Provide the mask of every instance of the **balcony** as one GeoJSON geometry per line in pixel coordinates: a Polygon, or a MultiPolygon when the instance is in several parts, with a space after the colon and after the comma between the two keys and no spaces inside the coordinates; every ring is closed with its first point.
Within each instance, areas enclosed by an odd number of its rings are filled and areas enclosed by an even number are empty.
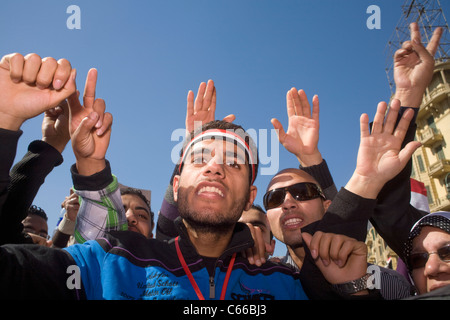
{"type": "Polygon", "coordinates": [[[430,212],[443,211],[450,211],[450,202],[449,195],[447,195],[447,197],[440,198],[435,200],[434,202],[430,204],[430,212]]]}
{"type": "Polygon", "coordinates": [[[425,94],[423,100],[423,105],[427,105],[432,102],[436,103],[441,101],[450,95],[450,84],[446,83],[439,83],[435,88],[430,91],[429,90],[429,94],[425,94]]]}
{"type": "Polygon", "coordinates": [[[430,166],[429,172],[429,176],[438,179],[445,174],[450,172],[450,160],[444,159],[439,159],[439,160],[430,166]]]}
{"type": "Polygon", "coordinates": [[[425,146],[430,147],[437,142],[442,141],[443,137],[439,129],[433,128],[426,128],[428,129],[421,130],[420,134],[418,136],[418,140],[425,146]]]}

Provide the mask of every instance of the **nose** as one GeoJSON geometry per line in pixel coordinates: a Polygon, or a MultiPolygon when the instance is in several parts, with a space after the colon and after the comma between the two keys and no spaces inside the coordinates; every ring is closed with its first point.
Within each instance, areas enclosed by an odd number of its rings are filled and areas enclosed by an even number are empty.
{"type": "Polygon", "coordinates": [[[129,225],[135,225],[137,224],[137,220],[132,209],[128,209],[126,212],[126,217],[129,225]]]}
{"type": "Polygon", "coordinates": [[[425,268],[424,272],[427,277],[434,276],[441,272],[442,272],[442,268],[447,267],[447,263],[442,261],[439,257],[437,253],[430,253],[425,268]]]}
{"type": "Polygon", "coordinates": [[[223,158],[218,155],[216,155],[210,159],[206,164],[204,167],[204,175],[211,176],[215,176],[224,177],[224,170],[223,165],[224,167],[223,158]]]}
{"type": "Polygon", "coordinates": [[[297,202],[292,196],[289,192],[286,192],[285,198],[282,204],[282,209],[285,211],[292,209],[294,209],[298,207],[297,202]]]}

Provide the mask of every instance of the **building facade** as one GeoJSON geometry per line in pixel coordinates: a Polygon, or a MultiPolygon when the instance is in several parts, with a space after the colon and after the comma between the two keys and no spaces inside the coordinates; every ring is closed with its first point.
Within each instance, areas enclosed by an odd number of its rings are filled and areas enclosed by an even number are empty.
{"type": "Polygon", "coordinates": [[[416,121],[417,125],[416,139],[423,144],[413,155],[413,164],[412,177],[424,183],[427,190],[427,194],[431,212],[442,211],[450,211],[450,144],[450,105],[450,61],[436,63],[433,78],[425,93],[416,121]]]}

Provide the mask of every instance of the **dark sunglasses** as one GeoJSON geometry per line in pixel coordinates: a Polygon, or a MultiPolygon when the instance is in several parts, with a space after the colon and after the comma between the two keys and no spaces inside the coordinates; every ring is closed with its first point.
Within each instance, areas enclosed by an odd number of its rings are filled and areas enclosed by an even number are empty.
{"type": "Polygon", "coordinates": [[[450,262],[450,244],[448,244],[440,248],[435,252],[426,253],[419,253],[411,254],[409,260],[410,266],[414,269],[421,268],[425,266],[428,260],[430,254],[438,254],[439,258],[444,262],[450,262]]]}
{"type": "Polygon", "coordinates": [[[298,201],[304,201],[311,200],[320,197],[326,199],[320,187],[313,183],[307,182],[302,183],[298,183],[287,187],[274,189],[269,191],[264,195],[263,202],[265,209],[267,210],[275,208],[281,205],[284,201],[287,192],[289,192],[294,199],[298,201]]]}

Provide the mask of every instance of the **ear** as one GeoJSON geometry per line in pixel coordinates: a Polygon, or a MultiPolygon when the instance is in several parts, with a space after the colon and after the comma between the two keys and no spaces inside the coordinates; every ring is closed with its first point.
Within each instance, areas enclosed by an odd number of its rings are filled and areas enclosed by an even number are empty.
{"type": "Polygon", "coordinates": [[[270,243],[270,245],[266,243],[265,245],[266,247],[266,251],[269,255],[273,255],[275,249],[276,241],[275,239],[272,239],[270,243]]]}
{"type": "Polygon", "coordinates": [[[245,211],[250,210],[254,201],[256,197],[257,191],[257,187],[251,184],[250,189],[249,199],[244,209],[245,211]]]}
{"type": "Polygon", "coordinates": [[[179,183],[180,175],[175,175],[173,179],[173,193],[174,201],[177,202],[177,196],[179,185],[179,183]]]}
{"type": "Polygon", "coordinates": [[[332,202],[331,200],[324,200],[323,203],[324,208],[325,212],[327,211],[332,202]]]}

